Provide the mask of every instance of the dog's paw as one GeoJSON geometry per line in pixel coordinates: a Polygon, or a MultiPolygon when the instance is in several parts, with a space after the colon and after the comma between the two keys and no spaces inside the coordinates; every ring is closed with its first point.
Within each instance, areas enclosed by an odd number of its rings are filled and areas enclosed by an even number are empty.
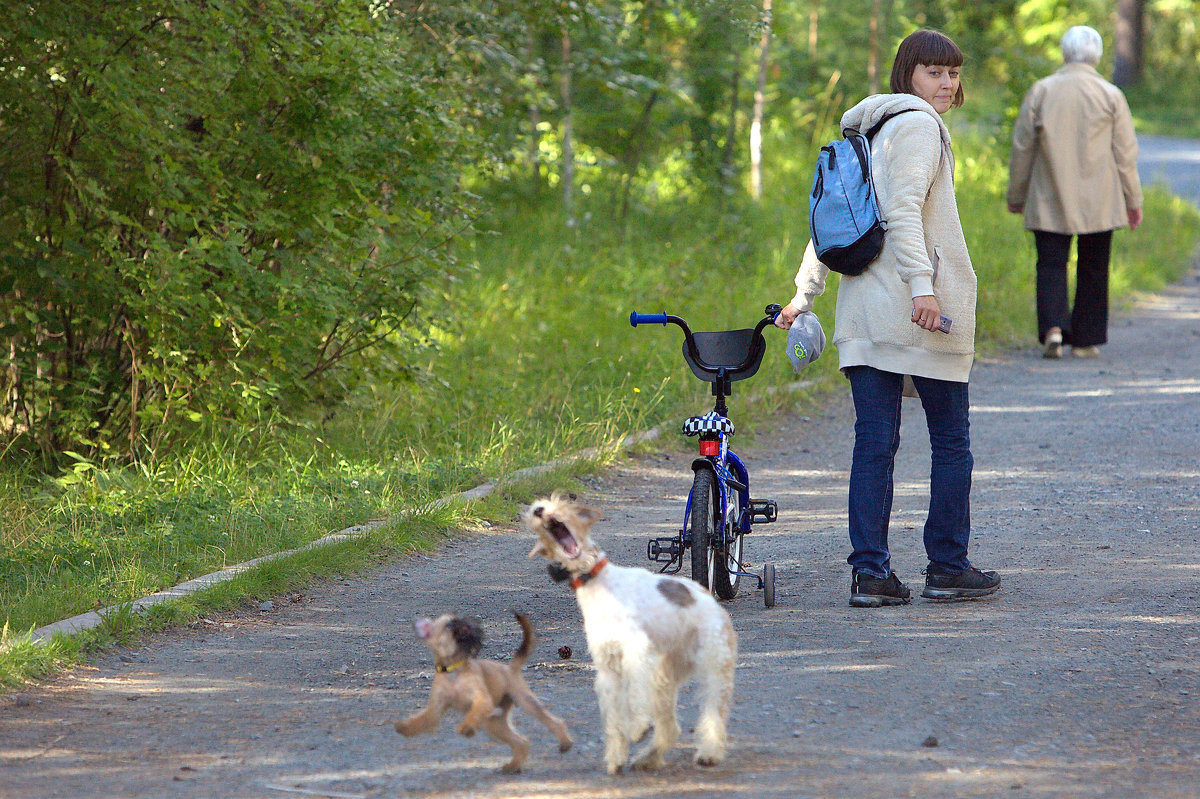
{"type": "Polygon", "coordinates": [[[458,726],[457,731],[459,734],[465,737],[472,737],[475,735],[476,731],[474,727],[464,722],[458,726]]]}
{"type": "Polygon", "coordinates": [[[570,751],[573,746],[574,741],[568,738],[559,742],[559,753],[565,753],[570,751]]]}
{"type": "Polygon", "coordinates": [[[510,761],[500,768],[500,772],[506,774],[516,774],[522,772],[522,766],[514,761],[510,761]]]}
{"type": "Polygon", "coordinates": [[[695,758],[696,764],[705,767],[712,767],[718,765],[722,762],[723,757],[718,755],[708,754],[697,754],[695,758]]]}
{"type": "Polygon", "coordinates": [[[411,736],[413,733],[406,720],[399,720],[394,723],[394,728],[397,733],[407,736],[411,736]]]}
{"type": "Polygon", "coordinates": [[[662,755],[658,751],[648,752],[637,759],[632,763],[632,769],[642,771],[652,771],[661,768],[664,762],[662,755]]]}

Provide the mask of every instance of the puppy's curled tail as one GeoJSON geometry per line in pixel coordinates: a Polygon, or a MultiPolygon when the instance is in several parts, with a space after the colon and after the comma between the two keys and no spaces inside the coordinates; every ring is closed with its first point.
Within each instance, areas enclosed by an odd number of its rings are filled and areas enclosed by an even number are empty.
{"type": "Polygon", "coordinates": [[[519,671],[525,664],[531,652],[533,644],[536,639],[533,628],[526,616],[518,612],[512,611],[523,632],[523,640],[515,652],[510,663],[510,669],[514,672],[519,671]]]}

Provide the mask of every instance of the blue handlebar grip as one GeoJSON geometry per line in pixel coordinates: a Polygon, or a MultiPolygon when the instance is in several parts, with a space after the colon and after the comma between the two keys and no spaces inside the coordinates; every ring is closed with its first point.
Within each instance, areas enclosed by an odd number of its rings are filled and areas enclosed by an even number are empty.
{"type": "Polygon", "coordinates": [[[640,314],[636,312],[631,312],[630,317],[630,322],[631,326],[636,327],[640,324],[661,324],[665,326],[667,323],[667,314],[663,313],[657,314],[640,314]]]}

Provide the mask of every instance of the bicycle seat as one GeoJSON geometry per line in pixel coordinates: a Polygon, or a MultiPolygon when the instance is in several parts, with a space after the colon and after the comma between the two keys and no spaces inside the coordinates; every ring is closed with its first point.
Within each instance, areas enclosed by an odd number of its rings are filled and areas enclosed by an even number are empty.
{"type": "Polygon", "coordinates": [[[720,432],[729,435],[734,435],[734,423],[729,419],[714,412],[710,412],[702,416],[691,417],[685,421],[682,432],[689,437],[710,433],[720,432]]]}
{"type": "MultiPolygon", "coordinates": [[[[764,336],[753,329],[740,329],[731,331],[699,332],[693,334],[699,358],[710,367],[726,367],[726,378],[731,382],[751,378],[759,370],[766,347],[764,336]],[[735,368],[746,363],[740,370],[735,368]]],[[[716,382],[717,376],[702,370],[693,360],[685,342],[683,346],[683,355],[694,375],[704,382],[716,382]]]]}

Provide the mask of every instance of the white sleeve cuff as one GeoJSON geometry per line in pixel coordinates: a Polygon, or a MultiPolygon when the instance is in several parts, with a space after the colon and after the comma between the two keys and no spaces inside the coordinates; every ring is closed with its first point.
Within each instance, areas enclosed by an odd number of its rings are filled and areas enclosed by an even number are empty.
{"type": "Polygon", "coordinates": [[[919,296],[930,296],[934,295],[931,276],[925,275],[920,275],[912,278],[909,283],[911,297],[914,299],[919,296]]]}

